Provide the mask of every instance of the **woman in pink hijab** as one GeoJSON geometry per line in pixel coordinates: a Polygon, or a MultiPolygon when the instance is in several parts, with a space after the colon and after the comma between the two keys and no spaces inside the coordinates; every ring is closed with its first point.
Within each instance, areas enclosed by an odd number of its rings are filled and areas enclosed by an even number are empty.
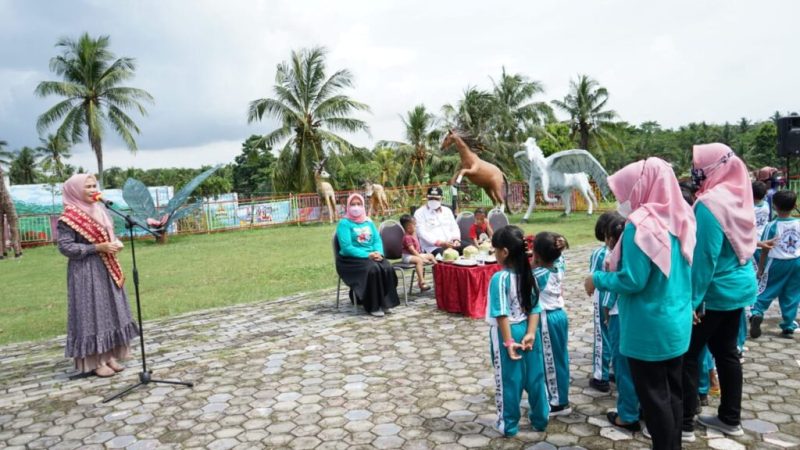
{"type": "Polygon", "coordinates": [[[625,228],[608,261],[609,272],[598,271],[586,279],[586,290],[591,296],[595,287],[618,295],[618,317],[620,332],[619,351],[628,361],[634,386],[642,408],[644,419],[655,449],[673,450],[681,448],[682,392],[681,385],[683,355],[689,346],[692,323],[691,294],[691,265],[695,242],[695,221],[690,207],[684,201],[676,178],[670,165],[657,157],[627,165],[608,178],[609,185],[619,203],[618,212],[627,219],[625,228]]]}
{"type": "Polygon", "coordinates": [[[63,186],[62,192],[64,211],[58,222],[58,247],[60,252],[69,259],[67,271],[68,305],[68,325],[65,355],[74,359],[76,369],[82,372],[94,372],[97,376],[108,377],[124,369],[119,361],[129,356],[129,341],[139,335],[137,326],[132,319],[124,286],[125,278],[116,256],[123,246],[114,234],[113,222],[100,204],[96,202],[97,184],[95,177],[87,174],[77,174],[68,179],[63,186]]]}
{"type": "Polygon", "coordinates": [[[389,313],[391,308],[400,305],[396,290],[397,277],[390,263],[384,259],[383,243],[380,234],[371,219],[366,215],[363,196],[352,193],[347,200],[346,213],[337,226],[336,235],[339,246],[339,256],[336,260],[337,273],[351,290],[351,301],[361,303],[368,314],[379,317],[389,313]]]}
{"type": "Polygon", "coordinates": [[[700,424],[733,436],[742,435],[741,420],[742,371],[737,345],[739,326],[744,307],[755,302],[757,288],[754,270],[751,261],[757,242],[753,196],[750,179],[745,165],[728,146],[718,143],[693,146],[693,180],[699,188],[694,208],[697,221],[697,243],[692,270],[692,289],[693,307],[697,310],[689,348],[684,358],[684,401],[683,432],[693,432],[695,411],[697,407],[698,356],[706,344],[715,360],[722,394],[718,415],[700,415],[697,419],[700,424]]]}

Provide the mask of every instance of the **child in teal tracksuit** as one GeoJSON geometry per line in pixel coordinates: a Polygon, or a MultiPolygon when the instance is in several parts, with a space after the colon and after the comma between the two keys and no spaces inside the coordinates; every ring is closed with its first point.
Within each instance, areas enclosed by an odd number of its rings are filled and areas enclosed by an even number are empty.
{"type": "Polygon", "coordinates": [[[534,240],[534,275],[541,290],[539,298],[543,310],[541,314],[541,331],[547,388],[551,407],[550,416],[568,415],[573,411],[568,402],[570,379],[568,345],[568,319],[564,309],[564,299],[562,295],[562,285],[565,275],[565,262],[561,252],[563,237],[555,233],[542,232],[537,234],[534,240]]]}
{"type": "MultiPolygon", "coordinates": [[[[617,301],[619,294],[606,291],[603,304],[604,315],[607,319],[610,346],[612,351],[617,391],[617,411],[608,412],[607,417],[610,423],[618,427],[631,431],[640,431],[639,400],[635,389],[627,358],[619,352],[620,334],[620,328],[617,301]]],[[[625,226],[625,219],[618,214],[614,214],[611,219],[607,222],[604,235],[606,244],[609,249],[613,249],[620,237],[625,226]]]]}
{"type": "Polygon", "coordinates": [[[766,227],[762,236],[762,241],[775,240],[772,248],[766,255],[762,255],[761,260],[766,260],[764,268],[760,272],[760,276],[757,301],[752,309],[750,336],[755,339],[761,335],[761,322],[773,299],[778,297],[782,319],[780,325],[783,337],[791,338],[798,326],[796,321],[798,306],[800,302],[800,220],[790,217],[796,206],[797,195],[792,191],[784,190],[773,194],[773,205],[778,217],[766,227]]]}
{"type": "MultiPolygon", "coordinates": [[[[612,358],[612,352],[608,336],[607,322],[602,310],[604,304],[610,301],[611,292],[597,290],[593,296],[593,320],[594,324],[592,377],[589,382],[589,386],[601,392],[609,392],[610,367],[612,358]]],[[[589,272],[604,271],[604,263],[608,250],[605,232],[609,221],[616,216],[622,219],[617,212],[605,212],[598,219],[595,226],[595,237],[604,244],[592,251],[589,263],[589,272]]]]}
{"type": "Polygon", "coordinates": [[[497,417],[495,428],[508,437],[517,435],[519,427],[521,397],[523,390],[528,393],[529,418],[534,431],[544,431],[549,421],[549,409],[543,364],[542,345],[538,326],[541,309],[538,299],[539,291],[532,273],[525,250],[523,233],[517,226],[506,226],[495,232],[491,238],[497,261],[504,269],[494,274],[490,283],[487,306],[486,319],[490,326],[490,351],[495,377],[497,417]]]}
{"type": "MultiPolygon", "coordinates": [[[[772,219],[772,214],[771,205],[764,200],[767,193],[767,188],[766,184],[760,181],[754,181],[752,184],[752,189],[754,201],[754,207],[756,226],[756,236],[760,239],[766,227],[772,219]]],[[[752,305],[745,308],[745,314],[741,316],[739,334],[737,344],[740,354],[744,353],[744,345],[747,335],[747,327],[748,321],[751,315],[752,305]]],[[[753,257],[753,264],[757,272],[760,259],[761,249],[757,248],[753,257]]]]}

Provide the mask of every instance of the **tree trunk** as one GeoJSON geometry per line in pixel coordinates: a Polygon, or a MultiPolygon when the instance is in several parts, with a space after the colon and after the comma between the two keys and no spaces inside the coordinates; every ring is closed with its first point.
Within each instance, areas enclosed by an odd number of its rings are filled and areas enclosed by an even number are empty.
{"type": "MultiPolygon", "coordinates": [[[[19,232],[19,222],[15,207],[6,186],[2,169],[0,169],[0,215],[1,217],[4,213],[6,217],[5,226],[8,226],[11,240],[11,246],[14,250],[15,257],[19,257],[22,253],[21,242],[19,232]]],[[[6,256],[5,241],[5,231],[3,226],[0,226],[0,238],[3,242],[1,256],[6,256]]]]}
{"type": "Polygon", "coordinates": [[[99,141],[95,142],[92,142],[92,147],[96,156],[97,164],[98,168],[98,172],[96,176],[98,186],[98,190],[102,189],[103,185],[103,159],[101,143],[99,141]]]}
{"type": "Polygon", "coordinates": [[[589,141],[589,132],[583,124],[581,125],[580,134],[580,148],[586,150],[590,150],[588,149],[589,141]]]}

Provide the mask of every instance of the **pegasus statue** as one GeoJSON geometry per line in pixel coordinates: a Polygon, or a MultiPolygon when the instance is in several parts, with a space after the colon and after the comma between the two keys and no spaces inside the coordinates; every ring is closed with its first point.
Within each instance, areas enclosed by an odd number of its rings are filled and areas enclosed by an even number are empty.
{"type": "Polygon", "coordinates": [[[559,201],[550,194],[559,195],[565,207],[564,215],[569,215],[571,211],[571,194],[573,190],[578,190],[585,199],[588,205],[588,215],[592,214],[597,201],[589,182],[589,177],[595,180],[604,197],[608,195],[609,189],[606,179],[608,175],[605,169],[588,151],[581,149],[563,150],[546,157],[533,138],[529,138],[524,142],[525,150],[515,153],[514,157],[524,177],[528,178],[529,188],[529,206],[522,220],[526,222],[534,208],[537,179],[541,185],[541,189],[545,202],[554,203],[559,201]]]}

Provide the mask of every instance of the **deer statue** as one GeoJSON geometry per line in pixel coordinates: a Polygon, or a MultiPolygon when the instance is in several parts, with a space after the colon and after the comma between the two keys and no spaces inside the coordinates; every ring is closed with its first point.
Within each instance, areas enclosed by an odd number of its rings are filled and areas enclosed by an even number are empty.
{"type": "Polygon", "coordinates": [[[330,178],[330,174],[324,169],[324,165],[327,159],[327,157],[314,165],[314,175],[317,192],[323,202],[327,207],[329,215],[329,223],[333,223],[336,219],[336,206],[335,193],[331,184],[326,180],[330,178]]]}
{"type": "Polygon", "coordinates": [[[370,205],[370,215],[375,216],[379,215],[384,216],[389,209],[389,205],[385,191],[383,186],[372,182],[367,179],[364,184],[365,190],[365,195],[370,205]]]}

